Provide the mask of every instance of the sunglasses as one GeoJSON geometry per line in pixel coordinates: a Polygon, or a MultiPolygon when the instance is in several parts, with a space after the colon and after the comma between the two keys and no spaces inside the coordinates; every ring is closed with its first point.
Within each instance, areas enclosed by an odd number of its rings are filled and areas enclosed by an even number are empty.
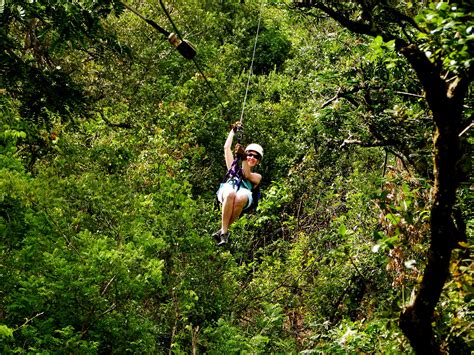
{"type": "Polygon", "coordinates": [[[261,158],[260,155],[251,153],[247,153],[247,157],[252,157],[258,160],[262,159],[261,158]]]}

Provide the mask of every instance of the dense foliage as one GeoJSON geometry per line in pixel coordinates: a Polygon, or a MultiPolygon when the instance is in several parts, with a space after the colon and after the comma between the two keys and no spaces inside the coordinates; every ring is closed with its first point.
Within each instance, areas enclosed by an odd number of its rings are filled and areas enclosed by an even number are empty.
{"type": "MultiPolygon", "coordinates": [[[[345,28],[342,22],[317,10],[316,1],[287,2],[174,0],[163,2],[181,34],[198,49],[195,62],[184,59],[161,34],[118,1],[0,0],[0,353],[252,353],[413,352],[411,343],[399,327],[399,316],[415,298],[430,256],[432,225],[431,215],[438,160],[434,159],[433,133],[438,127],[419,76],[407,56],[400,55],[399,42],[390,39],[390,31],[371,36],[345,28]],[[262,197],[257,211],[238,220],[232,230],[230,247],[218,250],[210,236],[219,227],[220,213],[215,204],[215,190],[225,171],[222,147],[230,124],[240,118],[259,18],[261,19],[255,61],[244,112],[245,142],[259,142],[264,148],[262,197]]],[[[434,336],[442,352],[467,353],[474,347],[472,335],[472,203],[470,187],[472,132],[472,85],[469,81],[459,127],[461,154],[456,164],[455,224],[464,237],[455,244],[447,278],[432,319],[434,336]]],[[[472,72],[473,27],[472,5],[467,3],[395,1],[404,22],[421,31],[404,28],[404,35],[417,44],[450,80],[472,72]]],[[[355,20],[370,18],[379,28],[400,15],[370,1],[346,1],[340,10],[355,20]]],[[[126,2],[170,32],[174,29],[159,2],[126,2]]]]}

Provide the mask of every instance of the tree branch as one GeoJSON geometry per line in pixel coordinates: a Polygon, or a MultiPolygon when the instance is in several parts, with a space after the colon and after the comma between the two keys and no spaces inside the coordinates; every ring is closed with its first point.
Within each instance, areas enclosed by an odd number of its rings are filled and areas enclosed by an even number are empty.
{"type": "Polygon", "coordinates": [[[464,129],[460,132],[458,136],[460,137],[465,133],[471,128],[473,127],[474,123],[472,123],[469,125],[464,129]]]}
{"type": "Polygon", "coordinates": [[[343,148],[348,145],[356,145],[367,148],[372,147],[386,147],[391,145],[380,141],[364,142],[358,139],[353,139],[347,138],[341,143],[340,148],[343,148]]]}
{"type": "Polygon", "coordinates": [[[402,28],[405,23],[407,23],[412,26],[418,31],[426,33],[423,29],[419,27],[417,23],[414,20],[414,19],[402,13],[396,9],[385,5],[384,4],[383,9],[392,15],[396,23],[397,22],[402,28]]]}
{"type": "Polygon", "coordinates": [[[128,123],[113,123],[109,121],[106,117],[103,112],[99,112],[100,115],[104,122],[110,127],[114,127],[121,128],[130,129],[133,127],[128,123]]]}
{"type": "Polygon", "coordinates": [[[13,330],[14,332],[18,330],[26,325],[36,318],[44,314],[44,312],[41,312],[37,314],[36,315],[29,319],[27,318],[24,323],[20,326],[13,330]]]}
{"type": "Polygon", "coordinates": [[[368,24],[351,20],[341,14],[343,13],[333,9],[320,2],[314,3],[314,7],[320,9],[342,25],[344,27],[355,33],[369,35],[374,37],[383,34],[374,27],[368,24]]]}
{"type": "MultiPolygon", "coordinates": [[[[316,2],[312,6],[319,9],[341,24],[342,26],[355,33],[368,35],[374,37],[380,35],[386,42],[394,40],[396,48],[400,53],[404,55],[413,67],[424,87],[428,89],[432,87],[432,94],[439,95],[438,87],[442,87],[442,80],[440,79],[439,70],[415,44],[410,44],[401,38],[395,35],[393,32],[383,31],[376,27],[374,23],[368,24],[351,20],[344,15],[342,11],[337,11],[321,2],[316,2]]],[[[399,26],[401,22],[406,22],[416,27],[416,29],[421,31],[412,20],[395,9],[389,10],[394,15],[399,26]]],[[[389,11],[387,7],[385,11],[389,11]]]]}
{"type": "Polygon", "coordinates": [[[423,95],[415,94],[406,92],[396,91],[392,91],[396,94],[402,95],[415,97],[420,98],[425,98],[425,96],[423,95]]]}
{"type": "Polygon", "coordinates": [[[320,108],[321,109],[325,108],[326,107],[331,103],[339,98],[344,98],[347,100],[356,107],[358,107],[359,103],[353,98],[348,95],[355,93],[360,90],[361,90],[361,86],[357,86],[347,91],[341,87],[339,87],[335,95],[330,99],[325,102],[320,108]]]}
{"type": "Polygon", "coordinates": [[[464,99],[465,96],[474,77],[474,68],[472,65],[468,72],[465,73],[465,75],[455,77],[453,81],[449,84],[448,91],[447,95],[449,99],[454,98],[460,98],[464,99]]]}
{"type": "MultiPolygon", "coordinates": [[[[414,44],[406,45],[404,43],[395,41],[395,44],[400,53],[405,57],[413,68],[426,92],[426,99],[428,104],[433,103],[441,105],[445,102],[445,87],[444,82],[441,78],[441,71],[435,64],[430,61],[423,51],[420,50],[418,46],[414,44]]],[[[433,111],[437,111],[437,107],[430,107],[433,111]]]]}
{"type": "Polygon", "coordinates": [[[336,93],[332,98],[328,100],[324,103],[323,104],[320,108],[322,109],[326,107],[331,103],[336,100],[340,97],[340,94],[341,88],[339,88],[336,93]]]}
{"type": "Polygon", "coordinates": [[[114,275],[108,282],[105,286],[101,293],[101,296],[103,296],[107,291],[112,282],[114,281],[115,277],[114,275]]]}
{"type": "Polygon", "coordinates": [[[386,152],[389,152],[398,158],[399,158],[402,164],[406,171],[410,174],[410,170],[407,165],[407,161],[413,165],[408,158],[390,148],[396,144],[388,142],[384,142],[376,140],[371,142],[364,142],[358,139],[347,138],[341,143],[340,148],[343,148],[348,145],[356,145],[360,146],[364,148],[381,147],[385,148],[386,152]]]}

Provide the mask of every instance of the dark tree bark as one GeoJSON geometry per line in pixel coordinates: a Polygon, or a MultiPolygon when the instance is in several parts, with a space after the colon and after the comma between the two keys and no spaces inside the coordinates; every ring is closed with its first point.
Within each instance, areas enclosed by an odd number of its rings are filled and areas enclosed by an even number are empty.
{"type": "MultiPolygon", "coordinates": [[[[427,262],[419,288],[413,303],[401,312],[399,325],[416,353],[426,353],[435,354],[440,353],[440,347],[435,338],[432,325],[433,315],[444,285],[449,275],[449,267],[452,251],[465,234],[460,223],[456,224],[453,218],[456,199],[456,191],[460,184],[460,177],[456,167],[461,159],[460,139],[459,135],[462,129],[461,124],[463,120],[463,105],[473,74],[473,70],[448,79],[443,78],[440,66],[431,62],[415,43],[409,43],[406,38],[393,31],[394,26],[398,26],[400,34],[404,33],[406,25],[418,31],[420,30],[412,19],[401,13],[397,9],[386,7],[388,15],[383,23],[380,19],[375,23],[371,22],[371,16],[360,22],[352,20],[342,7],[338,9],[336,1],[305,1],[306,7],[318,8],[352,32],[372,36],[381,36],[385,41],[394,40],[397,51],[405,57],[415,72],[425,91],[425,99],[431,110],[435,128],[433,136],[434,184],[430,224],[430,242],[427,262]]],[[[362,11],[369,11],[365,5],[366,1],[357,1],[362,11]]]]}
{"type": "Polygon", "coordinates": [[[417,353],[425,352],[434,353],[439,353],[439,347],[435,340],[431,323],[435,307],[438,302],[445,282],[449,275],[449,265],[452,251],[460,240],[460,236],[464,232],[457,230],[453,217],[453,209],[456,199],[456,191],[460,183],[456,165],[461,160],[460,140],[459,136],[463,114],[463,105],[471,75],[456,79],[449,85],[441,79],[441,75],[419,50],[412,45],[401,49],[400,52],[405,55],[415,70],[425,89],[427,102],[432,112],[435,125],[435,132],[433,136],[434,160],[434,184],[430,223],[431,236],[427,263],[419,290],[413,304],[406,308],[402,313],[400,319],[400,326],[406,336],[417,353]]]}

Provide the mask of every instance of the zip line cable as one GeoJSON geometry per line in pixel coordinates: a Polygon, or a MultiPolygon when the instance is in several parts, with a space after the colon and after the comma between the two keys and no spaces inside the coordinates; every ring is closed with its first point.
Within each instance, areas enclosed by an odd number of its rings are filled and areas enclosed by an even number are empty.
{"type": "Polygon", "coordinates": [[[143,15],[133,8],[127,5],[126,3],[122,2],[122,5],[127,9],[133,13],[144,21],[151,25],[154,28],[162,34],[167,37],[171,34],[167,31],[153,21],[144,17],[143,15]]]}
{"type": "Polygon", "coordinates": [[[199,64],[196,59],[197,58],[194,58],[192,59],[196,67],[203,78],[204,78],[205,82],[206,83],[213,94],[218,101],[224,111],[225,111],[225,108],[221,100],[217,94],[216,93],[213,87],[201,69],[199,64]]]}
{"type": "MultiPolygon", "coordinates": [[[[180,41],[176,44],[173,39],[174,34],[167,31],[152,20],[148,19],[136,10],[123,2],[121,2],[124,7],[150,25],[156,30],[168,38],[169,41],[173,44],[183,57],[192,60],[210,90],[217,100],[224,111],[226,111],[222,101],[219,97],[204,73],[195,57],[196,53],[195,49],[185,40],[183,38],[162,0],[159,0],[160,5],[167,17],[180,41]]],[[[242,123],[250,83],[250,79],[252,75],[257,43],[261,23],[263,0],[260,4],[259,16],[256,34],[253,49],[252,57],[243,103],[240,119],[240,123],[242,123]]]]}
{"type": "Polygon", "coordinates": [[[168,38],[169,41],[173,43],[173,44],[180,53],[185,58],[193,61],[196,67],[201,75],[204,79],[206,84],[224,110],[226,110],[221,100],[208,80],[196,59],[195,58],[196,51],[187,41],[183,39],[181,34],[171,17],[168,11],[161,0],[160,0],[160,4],[178,37],[181,43],[175,44],[173,38],[174,34],[167,31],[152,20],[147,18],[135,9],[123,2],[121,2],[122,5],[141,19],[150,25],[156,30],[168,38]]]}
{"type": "Polygon", "coordinates": [[[159,0],[159,2],[163,10],[171,24],[176,33],[181,40],[183,40],[183,39],[180,32],[177,27],[174,23],[174,22],[171,17],[162,0],[159,0]]]}
{"type": "MultiPolygon", "coordinates": [[[[221,100],[215,91],[213,87],[202,70],[201,67],[195,57],[193,57],[192,60],[202,77],[203,77],[206,84],[215,97],[217,99],[223,110],[225,110],[225,108],[221,100]]],[[[163,2],[164,1],[160,0],[159,3],[171,24],[174,30],[178,36],[182,41],[184,41],[180,32],[174,22],[163,2]]]]}
{"type": "MultiPolygon", "coordinates": [[[[252,75],[257,43],[260,27],[262,15],[263,0],[260,3],[259,16],[256,34],[253,49],[251,64],[248,77],[242,110],[240,118],[240,123],[242,123],[245,108],[246,100],[248,93],[251,75],[252,75]]],[[[206,77],[201,69],[199,64],[195,58],[192,59],[198,70],[204,79],[209,88],[213,94],[219,102],[222,108],[225,110],[224,106],[221,100],[216,93],[211,84],[206,77]]],[[[183,40],[181,34],[165,6],[162,0],[158,0],[161,6],[176,33],[181,40],[183,40]]]]}
{"type": "Polygon", "coordinates": [[[255,57],[256,49],[257,42],[260,29],[261,20],[262,16],[262,7],[263,1],[260,2],[260,7],[259,16],[256,34],[253,49],[251,64],[249,69],[249,73],[244,98],[242,108],[240,119],[240,124],[242,124],[245,107],[249,89],[250,79],[252,75],[253,71],[253,66],[255,57]]]}
{"type": "MultiPolygon", "coordinates": [[[[156,30],[165,36],[168,40],[183,57],[189,60],[193,59],[197,53],[194,47],[187,41],[178,36],[176,33],[169,32],[167,31],[152,20],[145,17],[140,12],[123,2],[118,1],[127,9],[144,21],[150,25],[156,30]]],[[[170,18],[168,12],[167,14],[168,18],[170,18]]],[[[174,28],[177,30],[175,25],[173,24],[174,28]]]]}

